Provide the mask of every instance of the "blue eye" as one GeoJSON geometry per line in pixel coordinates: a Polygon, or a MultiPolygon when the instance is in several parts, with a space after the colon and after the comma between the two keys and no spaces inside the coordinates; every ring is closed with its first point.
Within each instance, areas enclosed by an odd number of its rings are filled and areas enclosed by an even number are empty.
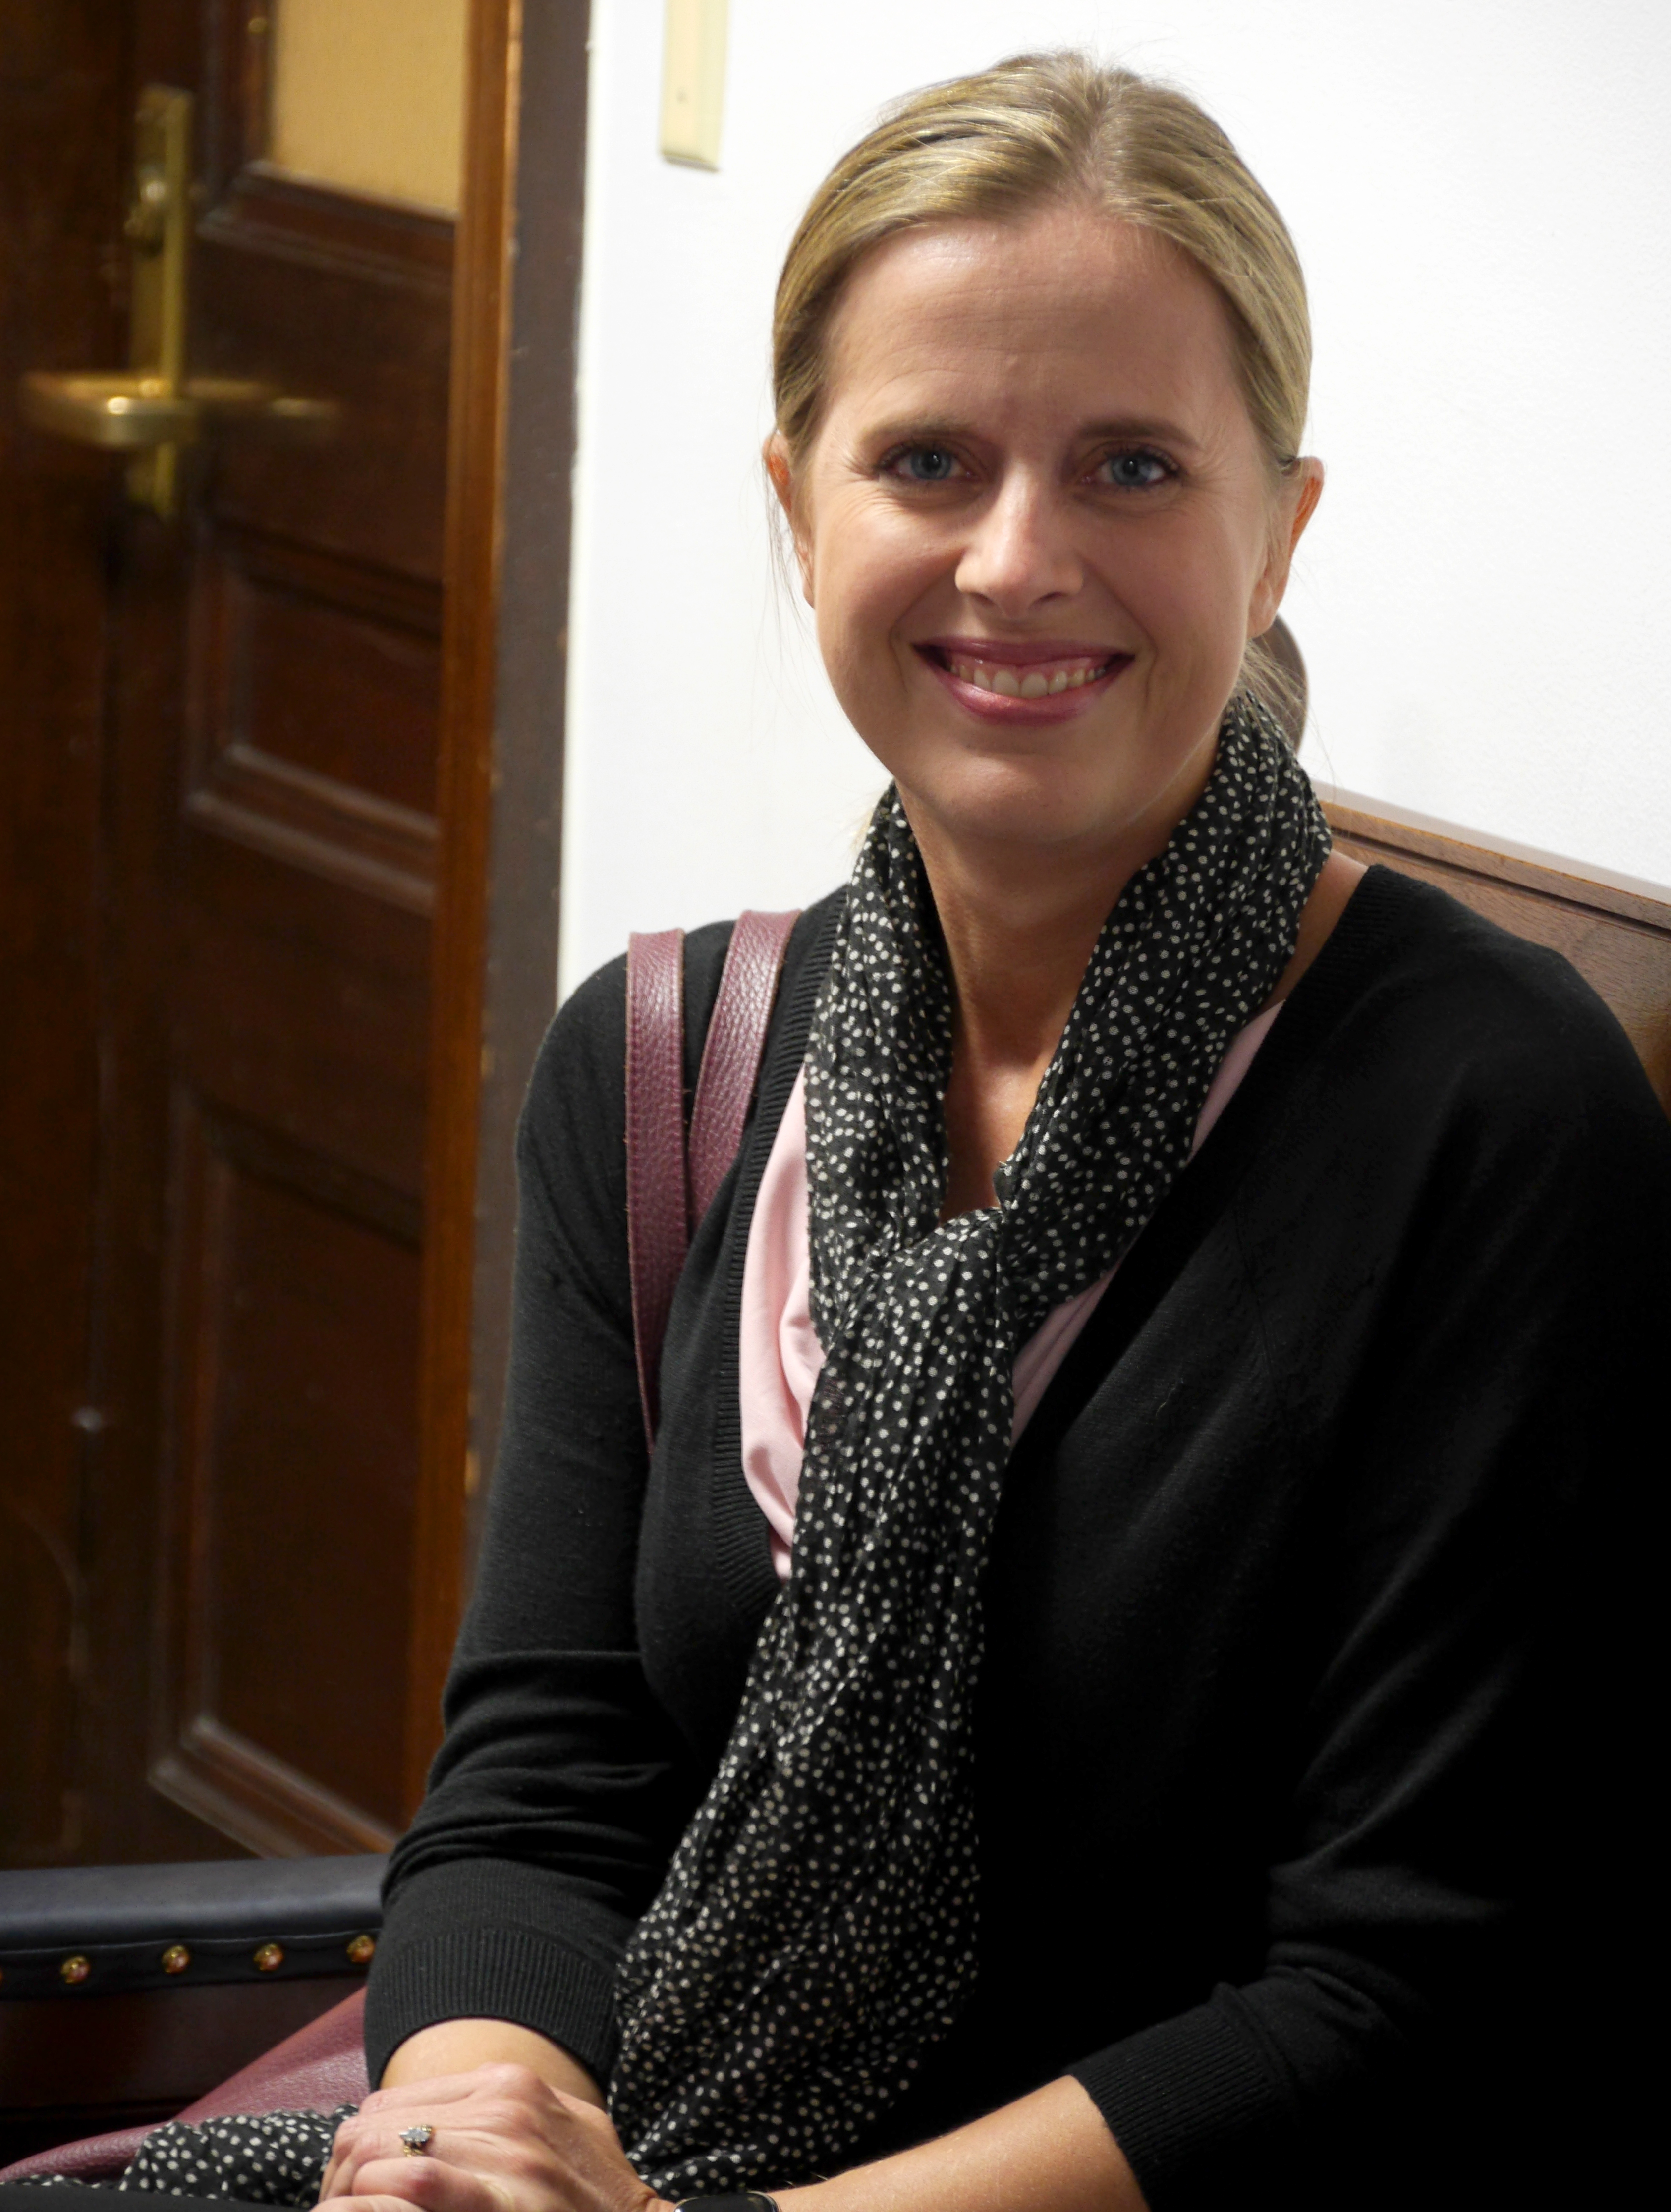
{"type": "Polygon", "coordinates": [[[1165,482],[1176,472],[1171,464],[1159,454],[1146,449],[1132,449],[1107,455],[1099,465],[1109,471],[1109,481],[1116,488],[1126,489],[1147,489],[1165,482]]]}
{"type": "Polygon", "coordinates": [[[931,444],[905,448],[890,457],[885,466],[890,472],[904,477],[908,481],[927,484],[944,483],[951,480],[958,466],[956,458],[947,448],[931,444]]]}

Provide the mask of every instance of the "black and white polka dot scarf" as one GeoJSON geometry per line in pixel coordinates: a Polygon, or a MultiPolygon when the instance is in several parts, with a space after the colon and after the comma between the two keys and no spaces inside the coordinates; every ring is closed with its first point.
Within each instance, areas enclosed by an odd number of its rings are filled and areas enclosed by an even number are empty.
{"type": "MultiPolygon", "coordinates": [[[[261,2115],[223,2116],[191,2123],[171,2122],[151,2130],[118,2180],[91,2185],[197,2198],[226,2198],[246,2203],[302,2207],[315,2205],[337,2128],[358,2109],[347,2104],[331,2111],[284,2110],[261,2115]]],[[[71,2177],[44,2176],[34,2185],[61,2185],[71,2177]]]]}
{"type": "Polygon", "coordinates": [[[627,1952],[617,1986],[623,2040],[610,2103],[635,2166],[661,2194],[803,2181],[832,2166],[892,2102],[964,2004],[975,1973],[976,1887],[970,1723],[981,1647],[980,1582],[1011,1443],[1014,1352],[1054,1307],[1105,1274],[1127,1250],[1188,1160],[1199,1111],[1229,1042],[1265,1002],[1293,953],[1300,915],[1329,850],[1329,832],[1308,780],[1269,718],[1240,699],[1227,712],[1206,789],[1160,855],[1131,880],[1108,919],[1019,1145],[995,1178],[999,1205],[940,1223],[948,1166],[943,1105],[952,1042],[951,991],[921,860],[897,795],[884,796],[860,854],[811,1028],[806,1062],[813,1317],[826,1358],[809,1414],[791,1577],[763,1626],[732,1735],[714,1778],[627,1952]]]}

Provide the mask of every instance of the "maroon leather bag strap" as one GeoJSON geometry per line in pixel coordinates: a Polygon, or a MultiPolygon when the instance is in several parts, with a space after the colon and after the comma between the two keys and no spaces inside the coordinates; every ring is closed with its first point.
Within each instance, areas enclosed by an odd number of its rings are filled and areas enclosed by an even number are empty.
{"type": "Polygon", "coordinates": [[[674,930],[629,936],[627,973],[626,1121],[627,1212],[631,1292],[637,1370],[647,1441],[653,1445],[657,1423],[659,1353],[671,1304],[688,1246],[688,1201],[683,1075],[684,932],[674,930]]]}
{"type": "Polygon", "coordinates": [[[688,1152],[690,1222],[692,1231],[705,1215],[735,1158],[756,1085],[767,1031],[787,944],[799,912],[744,912],[734,927],[708,1032],[691,1115],[688,1152]]]}
{"type": "Polygon", "coordinates": [[[755,1086],[785,951],[798,914],[745,912],[733,930],[707,1036],[687,1139],[683,1106],[683,933],[678,930],[629,938],[627,981],[626,1121],[628,1228],[635,1353],[647,1439],[653,1448],[659,1415],[659,1368],[666,1322],[693,1227],[702,1218],[736,1154],[755,1086]]]}

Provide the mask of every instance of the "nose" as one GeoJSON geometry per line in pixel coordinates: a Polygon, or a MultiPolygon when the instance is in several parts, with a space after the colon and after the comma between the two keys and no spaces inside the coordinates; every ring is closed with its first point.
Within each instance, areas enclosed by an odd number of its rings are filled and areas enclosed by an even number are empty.
{"type": "Polygon", "coordinates": [[[1011,620],[1024,617],[1048,600],[1076,593],[1083,580],[1083,568],[1073,542],[1071,518],[1057,487],[1018,472],[1001,483],[976,514],[958,562],[955,580],[959,590],[1011,620]]]}

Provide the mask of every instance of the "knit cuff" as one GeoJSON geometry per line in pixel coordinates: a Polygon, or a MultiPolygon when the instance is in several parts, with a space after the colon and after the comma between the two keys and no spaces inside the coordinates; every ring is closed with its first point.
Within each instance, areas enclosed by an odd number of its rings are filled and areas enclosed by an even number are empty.
{"type": "Polygon", "coordinates": [[[612,1975],[556,1942],[520,1929],[460,1930],[425,1939],[401,1949],[368,1989],[365,2033],[368,2078],[375,2085],[397,2046],[424,2027],[459,2018],[495,2018],[532,2030],[556,2044],[580,2063],[600,2085],[608,2080],[617,2042],[612,1975]]]}
{"type": "Polygon", "coordinates": [[[495,2019],[527,2028],[559,2045],[603,2084],[613,2065],[617,2039],[614,1995],[617,1962],[632,1925],[623,1915],[540,1869],[515,1862],[469,1859],[419,1869],[389,1887],[385,1921],[368,1988],[365,2036],[369,2080],[375,2085],[397,2046],[423,2028],[459,2018],[495,2019]]]}
{"type": "Polygon", "coordinates": [[[1087,2090],[1119,2144],[1153,2212],[1205,2212],[1230,2200],[1224,2193],[1231,2176],[1240,2174],[1243,2200],[1250,2177],[1269,2160],[1281,2161],[1292,2148],[1293,2118],[1289,2097],[1261,2051],[1254,2031],[1236,2020],[1224,1990],[1217,2000],[1145,2029],[1072,2065],[1066,2070],[1087,2090]]]}

